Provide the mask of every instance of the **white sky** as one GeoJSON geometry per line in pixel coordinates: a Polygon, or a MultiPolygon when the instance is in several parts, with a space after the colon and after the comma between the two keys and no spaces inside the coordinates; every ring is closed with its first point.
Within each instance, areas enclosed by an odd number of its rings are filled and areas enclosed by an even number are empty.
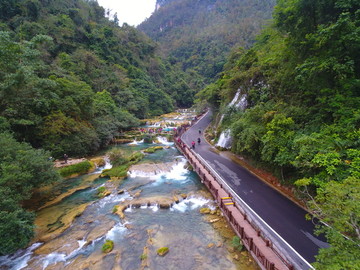
{"type": "Polygon", "coordinates": [[[103,6],[106,10],[110,8],[112,16],[117,11],[117,16],[119,20],[120,27],[125,21],[128,25],[136,26],[142,22],[151,15],[154,10],[155,10],[156,0],[98,0],[99,5],[103,6]]]}

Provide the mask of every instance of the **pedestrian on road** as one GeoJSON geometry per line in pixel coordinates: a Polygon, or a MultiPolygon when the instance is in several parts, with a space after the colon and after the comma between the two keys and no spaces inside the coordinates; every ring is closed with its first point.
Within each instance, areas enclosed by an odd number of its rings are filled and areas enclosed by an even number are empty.
{"type": "Polygon", "coordinates": [[[195,141],[192,141],[191,145],[192,143],[192,149],[195,149],[195,141]]]}
{"type": "Polygon", "coordinates": [[[63,158],[64,157],[65,164],[67,164],[68,156],[67,154],[64,154],[63,158]]]}
{"type": "Polygon", "coordinates": [[[199,134],[201,134],[201,129],[199,129],[199,134]]]}
{"type": "Polygon", "coordinates": [[[197,139],[199,146],[201,141],[200,137],[197,139]]]}

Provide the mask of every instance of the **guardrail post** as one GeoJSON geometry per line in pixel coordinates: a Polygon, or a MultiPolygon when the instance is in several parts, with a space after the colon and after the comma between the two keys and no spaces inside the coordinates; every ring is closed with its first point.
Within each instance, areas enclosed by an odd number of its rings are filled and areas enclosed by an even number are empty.
{"type": "Polygon", "coordinates": [[[249,250],[252,251],[253,251],[253,238],[250,238],[249,241],[249,250]]]}

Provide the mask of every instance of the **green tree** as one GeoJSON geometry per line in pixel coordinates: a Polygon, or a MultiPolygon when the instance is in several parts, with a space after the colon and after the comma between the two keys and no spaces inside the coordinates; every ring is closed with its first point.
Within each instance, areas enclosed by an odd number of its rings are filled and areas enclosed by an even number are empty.
{"type": "Polygon", "coordinates": [[[54,169],[51,161],[49,161],[49,153],[42,150],[36,150],[26,143],[19,143],[8,133],[0,133],[0,236],[2,240],[0,244],[0,254],[3,255],[13,252],[20,248],[24,248],[28,243],[33,235],[33,226],[34,214],[28,212],[21,207],[21,201],[29,198],[33,189],[52,182],[59,180],[59,175],[54,169]]]}
{"type": "Polygon", "coordinates": [[[333,269],[337,270],[344,269],[360,269],[360,251],[359,247],[360,243],[360,207],[359,203],[360,197],[360,178],[349,177],[341,183],[332,181],[323,188],[319,189],[315,201],[312,202],[312,206],[318,217],[331,226],[323,226],[318,232],[325,232],[330,245],[328,249],[322,249],[317,257],[317,263],[313,264],[318,269],[333,269]]]}

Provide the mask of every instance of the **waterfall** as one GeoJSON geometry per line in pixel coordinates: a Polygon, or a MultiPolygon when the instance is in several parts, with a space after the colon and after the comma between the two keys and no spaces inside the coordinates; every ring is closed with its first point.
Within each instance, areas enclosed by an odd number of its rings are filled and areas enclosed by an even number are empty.
{"type": "Polygon", "coordinates": [[[112,164],[110,163],[110,159],[107,157],[104,158],[105,162],[105,167],[104,165],[103,170],[107,169],[111,169],[112,168],[112,164]]]}
{"type": "Polygon", "coordinates": [[[158,135],[157,140],[160,144],[167,145],[173,145],[173,142],[169,142],[166,137],[159,136],[158,135]]]}
{"type": "Polygon", "coordinates": [[[228,107],[234,106],[238,99],[241,93],[241,89],[239,88],[236,93],[233,99],[229,104],[228,107]]]}
{"type": "Polygon", "coordinates": [[[248,104],[247,99],[247,94],[243,94],[241,97],[241,98],[236,105],[236,107],[242,111],[244,111],[246,108],[248,104]]]}
{"type": "Polygon", "coordinates": [[[242,90],[243,89],[239,88],[236,93],[233,99],[228,105],[228,107],[234,107],[243,111],[245,110],[248,104],[247,99],[247,95],[246,93],[242,94],[242,90]]]}
{"type": "Polygon", "coordinates": [[[216,145],[217,146],[227,149],[231,148],[232,140],[231,134],[230,133],[230,129],[228,129],[222,132],[216,145]]]}
{"type": "Polygon", "coordinates": [[[132,142],[128,144],[131,145],[137,145],[144,142],[144,140],[143,139],[139,141],[136,140],[136,139],[132,142]]]}

